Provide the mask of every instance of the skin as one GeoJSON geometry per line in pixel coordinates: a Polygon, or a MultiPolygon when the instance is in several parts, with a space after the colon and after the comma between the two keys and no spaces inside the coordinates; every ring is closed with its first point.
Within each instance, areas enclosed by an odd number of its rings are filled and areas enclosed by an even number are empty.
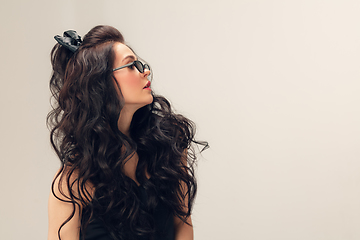
{"type": "MultiPolygon", "coordinates": [[[[129,136],[129,129],[134,113],[140,108],[151,103],[154,100],[151,94],[151,90],[144,88],[148,82],[149,70],[145,70],[144,73],[140,73],[135,67],[131,68],[125,68],[118,70],[113,73],[117,84],[119,85],[125,103],[118,120],[118,127],[121,132],[129,136]]],[[[48,204],[49,227],[48,234],[48,240],[58,240],[58,230],[62,223],[69,217],[73,210],[72,204],[61,201],[56,198],[50,193],[48,204]]],[[[80,214],[81,210],[76,205],[74,217],[61,229],[61,240],[79,240],[80,224],[80,214]]],[[[113,68],[119,67],[132,62],[137,59],[132,50],[122,43],[114,43],[113,48],[116,55],[113,68]]],[[[193,240],[193,229],[190,225],[185,224],[178,218],[174,216],[175,228],[175,240],[193,240]]],[[[139,156],[135,153],[124,165],[124,174],[133,179],[139,185],[135,174],[139,156]]],[[[62,196],[56,187],[54,189],[57,196],[62,196]]],[[[62,189],[66,190],[65,180],[62,184],[62,189]]],[[[93,189],[89,185],[88,189],[91,194],[93,189]]],[[[58,186],[58,178],[54,185],[58,186]]],[[[65,191],[64,194],[68,196],[70,194],[65,191]]],[[[191,225],[191,217],[188,221],[191,225]]],[[[185,158],[183,163],[186,164],[185,158]]]]}
{"type": "MultiPolygon", "coordinates": [[[[129,135],[129,129],[132,118],[135,112],[140,108],[151,103],[153,100],[150,89],[144,89],[144,88],[148,82],[147,76],[148,78],[150,71],[145,69],[144,73],[140,73],[135,67],[132,68],[126,68],[118,70],[113,73],[116,80],[120,87],[122,94],[124,98],[125,104],[121,112],[119,117],[118,124],[119,130],[125,134],[129,135]]],[[[137,59],[134,53],[126,45],[119,43],[115,43],[113,47],[116,54],[113,68],[119,67],[132,62],[137,59]]]]}

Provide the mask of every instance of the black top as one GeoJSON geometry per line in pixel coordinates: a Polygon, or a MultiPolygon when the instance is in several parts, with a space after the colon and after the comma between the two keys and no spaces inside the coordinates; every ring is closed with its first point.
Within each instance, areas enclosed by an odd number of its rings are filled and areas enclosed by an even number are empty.
{"type": "MultiPolygon", "coordinates": [[[[161,202],[160,201],[155,210],[153,216],[155,220],[155,228],[156,232],[154,240],[174,240],[175,236],[174,231],[174,222],[173,215],[168,207],[161,202]]],[[[114,240],[110,236],[107,229],[104,225],[100,220],[95,218],[96,219],[91,220],[89,224],[86,229],[85,240],[114,240]]],[[[145,188],[142,186],[138,186],[141,202],[145,202],[147,198],[147,194],[145,188]]],[[[80,234],[80,240],[82,240],[81,237],[82,234],[80,234]]],[[[147,238],[143,239],[147,240],[147,238]]]]}

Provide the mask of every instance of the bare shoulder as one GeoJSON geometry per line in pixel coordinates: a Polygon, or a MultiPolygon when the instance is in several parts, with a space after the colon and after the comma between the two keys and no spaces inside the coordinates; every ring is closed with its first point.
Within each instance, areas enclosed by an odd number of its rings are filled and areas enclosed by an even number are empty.
{"type": "MultiPolygon", "coordinates": [[[[71,194],[77,198],[82,194],[76,191],[78,188],[78,176],[76,172],[75,172],[69,176],[68,172],[65,168],[63,171],[59,171],[55,174],[52,185],[52,188],[49,195],[48,206],[48,219],[49,223],[48,234],[48,240],[58,240],[59,238],[58,234],[61,226],[60,235],[62,240],[68,240],[79,239],[80,223],[81,203],[76,200],[71,201],[71,194]],[[71,186],[72,191],[70,192],[68,186],[71,186]]],[[[91,187],[89,187],[87,192],[91,193],[91,187]]]]}

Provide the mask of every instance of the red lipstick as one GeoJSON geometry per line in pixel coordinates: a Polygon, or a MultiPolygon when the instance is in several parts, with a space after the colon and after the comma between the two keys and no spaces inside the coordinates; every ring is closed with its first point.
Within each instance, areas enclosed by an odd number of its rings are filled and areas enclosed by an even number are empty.
{"type": "Polygon", "coordinates": [[[151,83],[149,80],[143,89],[147,89],[151,90],[150,87],[151,83]]]}

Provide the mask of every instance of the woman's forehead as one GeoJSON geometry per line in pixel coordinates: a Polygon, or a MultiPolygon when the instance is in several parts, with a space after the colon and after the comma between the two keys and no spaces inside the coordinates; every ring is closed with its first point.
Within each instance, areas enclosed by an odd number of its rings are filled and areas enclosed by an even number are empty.
{"type": "Polygon", "coordinates": [[[136,56],[133,52],[127,45],[118,42],[113,45],[115,54],[116,56],[116,62],[124,60],[126,58],[132,57],[135,61],[136,60],[136,56]]]}

